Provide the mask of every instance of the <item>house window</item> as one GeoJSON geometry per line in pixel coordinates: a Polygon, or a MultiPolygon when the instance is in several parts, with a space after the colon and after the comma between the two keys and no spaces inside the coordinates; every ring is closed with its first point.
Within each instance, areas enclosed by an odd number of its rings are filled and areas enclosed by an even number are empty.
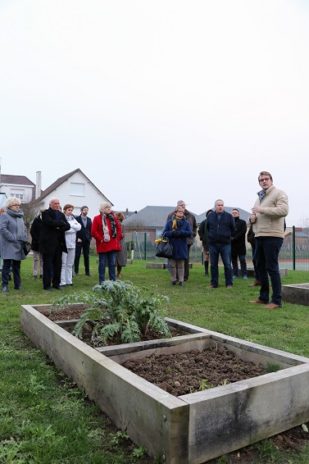
{"type": "Polygon", "coordinates": [[[23,200],[24,196],[22,193],[16,193],[12,192],[10,193],[11,197],[19,198],[17,199],[23,200]]]}
{"type": "Polygon", "coordinates": [[[83,183],[72,183],[74,182],[70,183],[70,195],[79,196],[85,196],[85,184],[83,183]]]}

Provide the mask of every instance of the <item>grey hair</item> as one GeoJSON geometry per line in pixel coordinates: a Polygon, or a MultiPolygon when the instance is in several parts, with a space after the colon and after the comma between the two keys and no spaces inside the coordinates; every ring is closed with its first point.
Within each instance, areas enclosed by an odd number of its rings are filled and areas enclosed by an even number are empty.
{"type": "Polygon", "coordinates": [[[214,206],[216,206],[218,202],[222,202],[224,206],[224,201],[221,199],[217,199],[214,204],[214,206]]]}
{"type": "Polygon", "coordinates": [[[101,212],[105,211],[103,210],[108,207],[111,208],[112,205],[111,204],[107,202],[103,202],[100,206],[99,211],[101,212]]]}
{"type": "Polygon", "coordinates": [[[21,205],[21,200],[19,198],[13,197],[11,197],[7,199],[6,204],[6,208],[10,208],[12,205],[16,204],[21,205]]]}

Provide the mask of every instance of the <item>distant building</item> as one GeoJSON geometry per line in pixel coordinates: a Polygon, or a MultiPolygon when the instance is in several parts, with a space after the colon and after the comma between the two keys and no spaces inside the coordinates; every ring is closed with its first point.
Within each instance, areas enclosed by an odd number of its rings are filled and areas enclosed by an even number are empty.
{"type": "MultiPolygon", "coordinates": [[[[138,233],[147,233],[149,241],[153,242],[159,236],[161,235],[167,220],[168,214],[174,210],[176,206],[147,206],[134,214],[131,213],[129,217],[127,217],[123,223],[124,229],[127,236],[135,232],[138,233]]],[[[240,212],[240,217],[248,223],[250,213],[240,208],[238,208],[240,212]]],[[[199,215],[193,213],[195,216],[198,224],[200,224],[205,218],[206,212],[199,215]]],[[[226,212],[231,212],[233,208],[231,207],[225,207],[226,212]]],[[[198,235],[196,240],[199,242],[198,235]]]]}
{"type": "MultiPolygon", "coordinates": [[[[82,206],[87,205],[89,208],[89,217],[92,217],[99,213],[100,204],[104,202],[108,202],[113,205],[111,201],[104,195],[82,171],[78,168],[59,178],[41,193],[36,199],[34,203],[38,209],[43,209],[48,208],[50,200],[55,197],[60,199],[61,206],[63,206],[67,203],[74,205],[74,214],[79,214],[82,206]]],[[[40,182],[37,178],[37,183],[41,183],[40,182]]]]}
{"type": "Polygon", "coordinates": [[[23,204],[31,202],[35,197],[35,184],[25,176],[19,175],[13,175],[1,174],[0,183],[0,194],[6,194],[7,197],[15,197],[20,199],[23,204]]]}
{"type": "Polygon", "coordinates": [[[152,243],[159,236],[160,236],[162,232],[166,222],[168,214],[175,209],[175,206],[147,206],[134,214],[132,214],[124,220],[123,225],[126,235],[132,234],[134,232],[142,232],[148,234],[148,238],[152,243]]]}

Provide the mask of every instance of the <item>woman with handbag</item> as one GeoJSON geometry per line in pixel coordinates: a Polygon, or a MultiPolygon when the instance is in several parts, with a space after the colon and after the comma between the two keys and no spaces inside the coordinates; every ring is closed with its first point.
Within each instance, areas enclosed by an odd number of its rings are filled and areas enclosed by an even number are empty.
{"type": "Polygon", "coordinates": [[[14,285],[14,289],[19,290],[21,286],[20,268],[21,260],[25,260],[24,243],[27,239],[27,233],[23,217],[23,213],[20,209],[21,203],[20,199],[12,197],[7,200],[6,207],[7,208],[6,213],[0,216],[0,254],[3,259],[2,276],[2,292],[6,294],[9,290],[8,287],[10,270],[12,266],[14,285]]]}
{"type": "Polygon", "coordinates": [[[172,257],[168,259],[168,262],[171,273],[171,279],[172,285],[177,285],[177,274],[180,287],[184,285],[184,264],[186,259],[188,259],[188,253],[187,238],[192,236],[192,230],[190,224],[184,217],[184,208],[177,207],[175,214],[168,220],[163,231],[162,236],[168,238],[173,248],[172,257]]]}

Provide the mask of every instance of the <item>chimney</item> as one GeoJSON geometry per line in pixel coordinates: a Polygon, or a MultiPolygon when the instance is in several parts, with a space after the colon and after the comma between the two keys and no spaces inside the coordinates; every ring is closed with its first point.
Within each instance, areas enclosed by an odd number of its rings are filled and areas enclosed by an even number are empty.
{"type": "Polygon", "coordinates": [[[41,171],[37,171],[36,174],[36,182],[35,195],[35,199],[39,198],[41,194],[41,171]]]}

